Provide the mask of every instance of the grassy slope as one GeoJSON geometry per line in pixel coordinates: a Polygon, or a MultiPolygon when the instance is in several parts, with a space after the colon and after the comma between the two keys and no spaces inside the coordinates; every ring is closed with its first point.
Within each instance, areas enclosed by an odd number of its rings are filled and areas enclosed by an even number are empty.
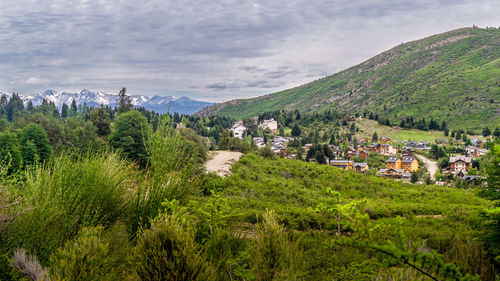
{"type": "Polygon", "coordinates": [[[341,109],[351,112],[373,111],[398,121],[406,116],[433,118],[440,121],[445,119],[451,128],[474,128],[486,124],[496,125],[500,123],[500,80],[500,29],[477,29],[466,28],[456,30],[400,45],[365,62],[333,75],[292,89],[252,99],[233,101],[215,106],[211,110],[217,114],[232,116],[237,118],[253,116],[266,111],[281,109],[298,109],[304,111],[334,109],[341,109]]]}
{"type": "Polygon", "coordinates": [[[335,219],[326,219],[307,209],[323,202],[328,205],[335,204],[335,199],[330,196],[326,189],[331,189],[340,192],[343,205],[353,200],[366,199],[373,218],[389,222],[400,216],[405,217],[405,226],[409,234],[432,240],[437,240],[452,236],[458,229],[463,236],[474,233],[481,221],[478,215],[481,210],[490,205],[489,201],[477,197],[475,189],[462,189],[434,186],[416,185],[343,171],[329,166],[295,160],[279,159],[275,160],[265,159],[252,154],[244,155],[232,168],[232,175],[221,182],[222,192],[229,198],[232,205],[243,213],[243,221],[254,222],[256,215],[267,209],[275,209],[288,228],[297,230],[334,229],[335,219]],[[441,218],[423,217],[427,215],[441,218]]]}
{"type": "Polygon", "coordinates": [[[355,120],[356,126],[360,128],[360,131],[356,133],[356,137],[368,137],[370,140],[374,132],[377,132],[378,136],[385,136],[390,138],[394,141],[404,141],[413,140],[422,141],[426,140],[433,143],[436,138],[444,138],[448,139],[449,137],[445,137],[443,131],[425,131],[414,129],[406,129],[398,127],[391,127],[379,124],[377,121],[366,119],[360,120],[355,120]]]}

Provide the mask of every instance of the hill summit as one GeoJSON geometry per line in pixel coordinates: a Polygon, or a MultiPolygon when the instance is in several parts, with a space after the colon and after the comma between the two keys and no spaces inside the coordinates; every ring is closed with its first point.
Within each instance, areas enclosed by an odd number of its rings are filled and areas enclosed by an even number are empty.
{"type": "Polygon", "coordinates": [[[338,110],[353,114],[374,113],[389,119],[395,123],[407,117],[427,118],[447,122],[450,128],[468,129],[500,124],[500,29],[492,28],[485,29],[474,27],[455,30],[399,45],[362,63],[327,77],[287,90],[250,99],[235,100],[211,106],[198,113],[204,115],[217,114],[240,118],[254,116],[262,112],[276,110],[323,111],[331,109],[338,110]]]}

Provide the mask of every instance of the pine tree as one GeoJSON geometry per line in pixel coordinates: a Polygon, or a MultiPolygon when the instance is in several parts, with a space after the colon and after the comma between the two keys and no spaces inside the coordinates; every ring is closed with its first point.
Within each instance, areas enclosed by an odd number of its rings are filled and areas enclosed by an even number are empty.
{"type": "Polygon", "coordinates": [[[29,111],[33,111],[34,109],[34,107],[32,101],[30,101],[32,100],[28,101],[26,110],[27,109],[29,111]]]}
{"type": "Polygon", "coordinates": [[[293,127],[291,132],[292,136],[297,137],[301,135],[301,133],[302,133],[300,128],[298,124],[295,124],[293,127]]]}
{"type": "Polygon", "coordinates": [[[95,108],[91,110],[90,116],[90,120],[97,128],[97,134],[102,137],[108,136],[111,131],[111,120],[109,115],[105,108],[101,105],[99,108],[95,108]]]}
{"type": "Polygon", "coordinates": [[[22,101],[20,97],[16,94],[12,94],[12,95],[9,100],[9,101],[5,107],[5,110],[7,115],[7,119],[12,122],[17,113],[25,109],[22,101]]]}
{"type": "Polygon", "coordinates": [[[123,86],[119,93],[119,96],[117,110],[118,114],[127,112],[131,110],[133,106],[131,102],[131,98],[126,93],[126,88],[124,87],[123,86]]]}
{"type": "Polygon", "coordinates": [[[70,116],[76,116],[78,111],[77,104],[76,106],[76,102],[73,98],[70,108],[70,116]]]}
{"type": "Polygon", "coordinates": [[[118,150],[122,156],[133,161],[137,161],[143,166],[147,164],[148,156],[145,145],[149,132],[147,120],[140,112],[133,110],[128,112],[120,114],[116,119],[115,124],[115,129],[110,136],[110,142],[111,146],[118,150]]]}
{"type": "Polygon", "coordinates": [[[68,115],[68,112],[69,108],[66,103],[63,103],[61,110],[61,116],[64,120],[68,115]]]}
{"type": "Polygon", "coordinates": [[[419,179],[417,173],[416,174],[415,172],[411,174],[410,182],[413,183],[417,183],[419,179]]]}
{"type": "Polygon", "coordinates": [[[372,138],[372,142],[377,142],[378,140],[378,136],[377,132],[374,132],[372,138]]]}
{"type": "Polygon", "coordinates": [[[487,127],[484,128],[482,133],[484,137],[487,137],[491,135],[491,130],[487,127]]]}

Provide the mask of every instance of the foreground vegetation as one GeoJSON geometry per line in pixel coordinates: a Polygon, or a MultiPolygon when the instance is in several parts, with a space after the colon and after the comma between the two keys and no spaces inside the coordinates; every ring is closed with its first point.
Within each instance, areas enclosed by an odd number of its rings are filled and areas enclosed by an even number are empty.
{"type": "MultiPolygon", "coordinates": [[[[225,178],[203,172],[203,163],[212,144],[189,128],[176,128],[175,116],[159,116],[150,112],[133,110],[123,95],[120,106],[111,112],[105,108],[82,110],[71,109],[65,118],[56,114],[55,107],[48,104],[26,110],[19,108],[9,121],[0,120],[0,280],[404,280],[495,280],[499,270],[496,257],[500,255],[498,197],[500,146],[493,150],[488,175],[489,187],[463,189],[411,184],[338,170],[330,166],[296,160],[277,159],[269,149],[249,150],[232,169],[232,175],[225,178]]],[[[221,131],[217,143],[230,147],[241,142],[230,137],[227,131],[221,131]]],[[[200,124],[183,117],[185,125],[200,124]]],[[[225,122],[224,118],[202,121],[225,122]]]]}

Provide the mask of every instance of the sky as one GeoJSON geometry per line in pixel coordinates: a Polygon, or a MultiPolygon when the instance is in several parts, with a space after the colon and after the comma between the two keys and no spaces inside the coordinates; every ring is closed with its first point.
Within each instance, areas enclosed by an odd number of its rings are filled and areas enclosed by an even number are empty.
{"type": "Polygon", "coordinates": [[[55,0],[1,0],[0,5],[0,91],[30,95],[49,89],[64,91],[97,90],[117,93],[121,87],[126,87],[129,94],[189,96],[196,99],[215,102],[258,96],[297,86],[337,72],[364,61],[399,44],[458,28],[476,25],[480,27],[492,26],[500,27],[500,0],[269,0],[261,1],[239,0],[179,0],[175,1],[155,0],[132,1],[84,0],[77,1],[55,0]]]}

